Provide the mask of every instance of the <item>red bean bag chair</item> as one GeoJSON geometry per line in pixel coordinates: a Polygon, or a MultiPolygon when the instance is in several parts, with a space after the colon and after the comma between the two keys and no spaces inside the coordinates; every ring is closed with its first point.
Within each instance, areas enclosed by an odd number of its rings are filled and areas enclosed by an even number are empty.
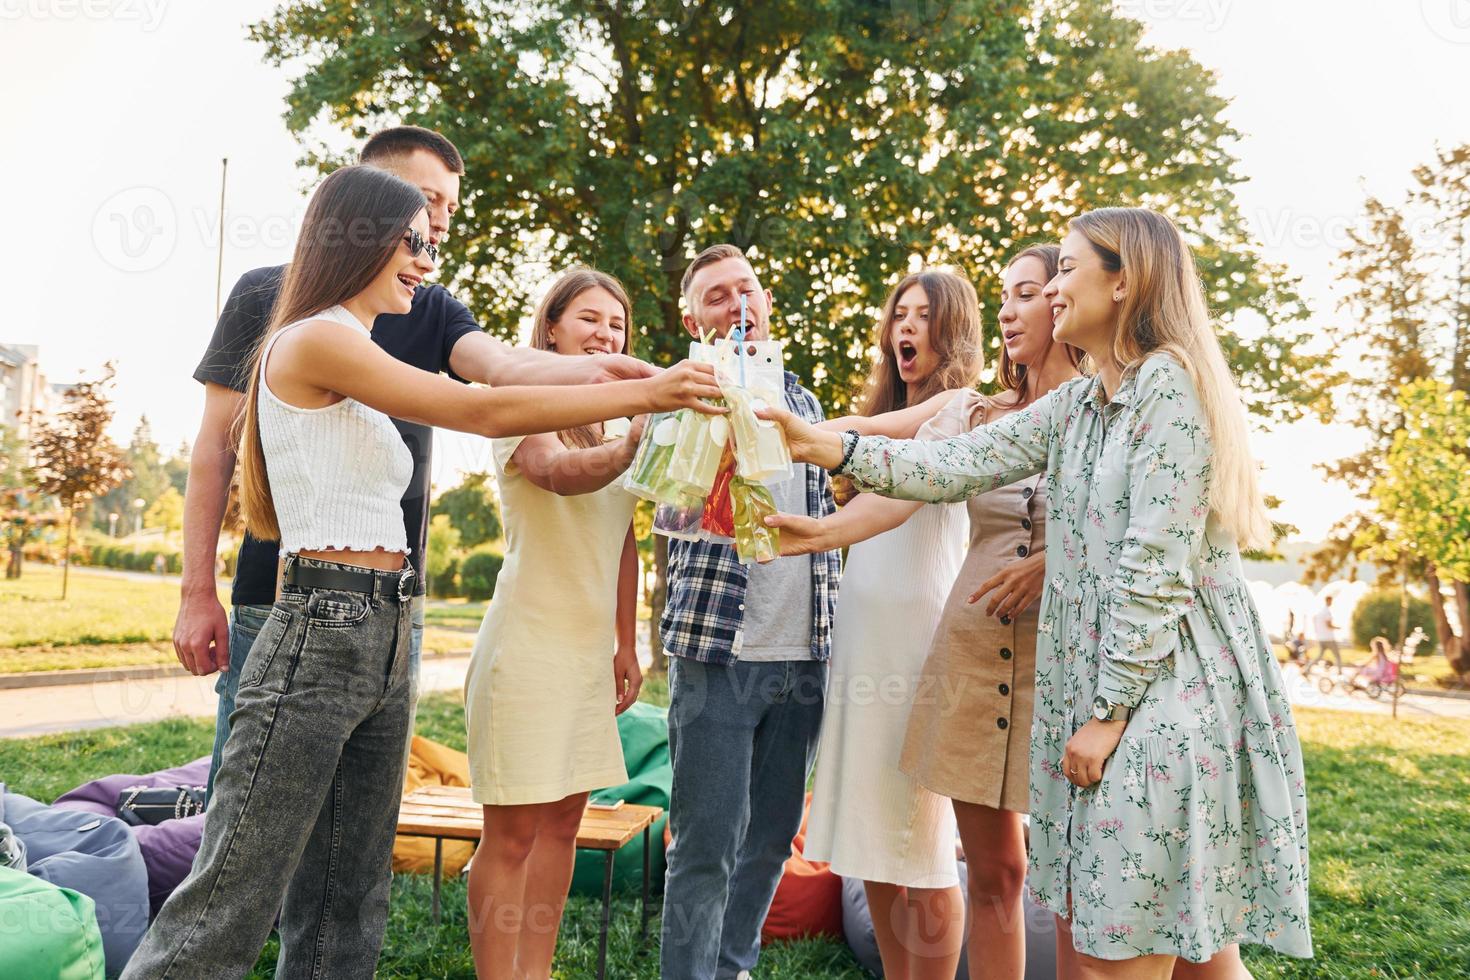
{"type": "Polygon", "coordinates": [[[839,940],[843,939],[842,879],[831,871],[828,863],[807,861],[803,855],[811,798],[808,793],[801,828],[792,843],[792,854],[783,867],[782,875],[762,930],[762,943],[819,936],[839,940]]]}

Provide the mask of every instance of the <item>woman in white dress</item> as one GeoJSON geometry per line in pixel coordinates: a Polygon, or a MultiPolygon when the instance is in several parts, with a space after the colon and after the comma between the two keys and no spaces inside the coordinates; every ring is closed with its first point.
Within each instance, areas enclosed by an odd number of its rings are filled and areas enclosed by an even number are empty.
{"type": "MultiPolygon", "coordinates": [[[[950,798],[967,866],[969,974],[975,980],[1019,979],[1025,972],[1025,934],[1014,926],[1024,914],[1022,893],[1026,871],[1023,814],[1027,811],[1038,608],[1044,574],[1047,499],[1044,484],[1031,477],[968,500],[969,549],[940,615],[918,683],[920,693],[910,713],[898,767],[929,791],[950,798]]],[[[936,435],[962,432],[1023,409],[1078,374],[1079,349],[1053,341],[1050,308],[1042,289],[1056,274],[1060,249],[1055,245],[1035,245],[1016,254],[1003,273],[998,324],[1002,339],[996,382],[1005,390],[991,397],[969,389],[951,398],[925,430],[936,435]]],[[[840,511],[820,520],[780,514],[782,555],[854,546],[929,514],[933,506],[865,494],[840,511]]],[[[890,428],[885,417],[867,420],[873,427],[890,428]]]]}
{"type": "MultiPolygon", "coordinates": [[[[468,886],[470,938],[479,977],[549,978],[558,929],[573,870],[576,836],[590,791],[628,781],[615,717],[635,701],[642,679],[634,648],[638,563],[632,520],[636,500],[615,481],[630,463],[641,431],[641,419],[614,439],[598,425],[549,434],[492,441],[508,547],[494,597],[478,635],[465,686],[472,797],[484,806],[484,837],[471,865],[468,886]]],[[[619,282],[603,273],[577,267],[556,281],[535,314],[531,346],[576,356],[627,352],[631,306],[619,282]]]]}
{"type": "MultiPolygon", "coordinates": [[[[835,874],[863,879],[887,978],[953,977],[963,941],[964,912],[956,865],[954,816],[948,800],[923,788],[899,769],[899,756],[914,697],[931,695],[915,686],[938,621],[965,554],[969,526],[963,504],[926,507],[905,524],[854,546],[848,556],[834,621],[832,664],[805,849],[808,859],[829,862],[835,874]]],[[[890,432],[907,417],[934,414],[935,405],[976,384],[982,363],[979,305],[974,287],[963,277],[937,269],[907,275],[889,296],[876,338],[877,351],[860,418],[833,420],[831,427],[890,432]]],[[[924,428],[923,437],[945,438],[963,431],[957,424],[953,431],[924,428]]]]}

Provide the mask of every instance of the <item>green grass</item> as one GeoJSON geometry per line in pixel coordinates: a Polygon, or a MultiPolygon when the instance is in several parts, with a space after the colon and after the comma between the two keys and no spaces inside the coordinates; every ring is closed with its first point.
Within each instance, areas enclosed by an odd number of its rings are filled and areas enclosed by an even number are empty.
{"type": "Polygon", "coordinates": [[[1382,978],[1463,977],[1470,973],[1470,865],[1465,854],[1470,843],[1470,723],[1435,720],[1400,720],[1342,712],[1302,709],[1295,712],[1306,752],[1312,883],[1311,893],[1316,960],[1304,961],[1248,950],[1247,963],[1257,978],[1382,978]]]}
{"type": "MultiPolygon", "coordinates": [[[[1470,897],[1470,723],[1441,720],[1411,720],[1304,709],[1296,713],[1306,752],[1310,798],[1313,926],[1318,958],[1304,962],[1248,948],[1245,960],[1256,977],[1325,980],[1455,978],[1470,974],[1470,897]]],[[[172,720],[146,725],[0,742],[0,775],[12,789],[47,801],[86,779],[112,772],[146,772],[208,754],[214,726],[205,720],[172,720]]],[[[445,883],[443,921],[437,928],[430,920],[428,878],[402,875],[394,880],[391,918],[378,976],[394,978],[471,978],[473,969],[467,944],[463,883],[445,883]]],[[[761,955],[761,977],[820,980],[864,977],[842,943],[812,941],[774,946],[761,955]]],[[[556,960],[557,977],[591,977],[595,967],[600,903],[580,896],[570,902],[556,960]]],[[[613,912],[609,974],[620,979],[657,977],[656,946],[638,953],[636,898],[619,896],[613,912]]],[[[425,697],[417,725],[420,733],[460,749],[464,744],[463,714],[457,693],[425,697]]],[[[646,701],[667,700],[662,677],[653,677],[643,688],[646,701]]],[[[273,940],[252,977],[272,977],[275,949],[273,940]]]]}
{"type": "Polygon", "coordinates": [[[0,650],[47,645],[56,647],[162,641],[170,639],[179,603],[179,585],[166,581],[152,582],[101,575],[77,568],[71,570],[67,599],[60,599],[62,570],[28,562],[19,580],[0,580],[0,650]]]}
{"type": "Polygon", "coordinates": [[[460,599],[429,600],[425,609],[425,618],[426,626],[473,631],[478,631],[488,606],[488,602],[470,602],[460,599]]]}

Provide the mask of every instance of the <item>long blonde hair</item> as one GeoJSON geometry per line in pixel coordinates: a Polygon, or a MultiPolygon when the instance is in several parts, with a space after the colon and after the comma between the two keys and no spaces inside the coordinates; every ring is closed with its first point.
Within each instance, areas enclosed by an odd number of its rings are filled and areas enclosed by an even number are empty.
{"type": "MultiPolygon", "coordinates": [[[[536,309],[533,319],[530,347],[553,352],[555,346],[551,337],[551,326],[560,320],[575,299],[589,289],[600,288],[609,293],[623,308],[625,327],[625,344],[621,353],[631,355],[635,346],[630,301],[622,284],[613,276],[586,266],[574,266],[562,274],[551,287],[536,309]]],[[[594,426],[585,425],[557,433],[563,445],[575,448],[594,448],[602,444],[603,439],[594,426]]]]}
{"type": "Polygon", "coordinates": [[[1084,213],[1071,221],[1070,228],[1088,239],[1109,271],[1125,271],[1127,289],[1120,305],[1118,326],[1113,343],[1113,358],[1125,373],[1136,370],[1147,355],[1162,351],[1177,359],[1192,379],[1201,402],[1213,447],[1208,492],[1209,507],[1222,527],[1244,547],[1264,546],[1271,541],[1271,525],[1259,488],[1256,462],[1251,452],[1243,403],[1213,327],[1191,249],[1171,220],[1158,212],[1141,208],[1105,208],[1084,213]]]}
{"type": "Polygon", "coordinates": [[[249,359],[249,376],[244,413],[236,434],[241,468],[240,505],[248,533],[260,540],[279,540],[280,534],[258,422],[258,404],[263,353],[275,331],[343,303],[365,290],[392,258],[414,218],[427,204],[422,191],[388,172],[366,164],[342,167],[326,178],[310,198],[291,262],[285,272],[267,328],[249,359]]]}
{"type": "Polygon", "coordinates": [[[978,295],[969,280],[958,274],[937,267],[905,275],[890,293],[875,333],[874,344],[878,351],[865,386],[860,415],[874,416],[921,402],[943,391],[974,386],[983,368],[983,353],[978,295]],[[939,359],[939,367],[910,394],[898,371],[898,362],[893,349],[892,326],[898,301],[909,288],[917,284],[925,290],[929,306],[929,342],[939,359]]]}

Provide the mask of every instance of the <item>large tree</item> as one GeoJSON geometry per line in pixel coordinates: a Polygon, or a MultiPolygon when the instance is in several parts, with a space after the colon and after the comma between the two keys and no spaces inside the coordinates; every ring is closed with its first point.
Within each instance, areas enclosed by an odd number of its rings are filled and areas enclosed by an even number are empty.
{"type": "Polygon", "coordinates": [[[706,245],[729,241],[745,247],[775,300],[778,334],[788,342],[788,362],[832,412],[848,408],[867,369],[876,314],[895,280],[920,263],[951,263],[974,278],[993,324],[999,271],[1023,244],[1060,238],[1071,215],[1104,204],[1149,204],[1166,210],[1191,238],[1228,353],[1259,415],[1284,419],[1323,406],[1322,360],[1301,354],[1303,309],[1289,276],[1260,259],[1232,193],[1241,179],[1227,146],[1238,136],[1224,121],[1213,76],[1185,53],[1144,45],[1142,24],[1116,13],[1110,0],[519,0],[431,0],[419,3],[294,0],[251,29],[270,62],[294,71],[286,122],[307,144],[306,162],[326,169],[339,163],[315,136],[323,124],[362,138],[382,126],[407,121],[449,135],[466,157],[465,194],[444,261],[446,280],[496,334],[513,339],[547,275],[577,262],[613,272],[630,288],[641,353],[665,364],[686,350],[678,285],[689,258],[706,245]]]}
{"type": "Polygon", "coordinates": [[[361,137],[398,120],[429,126],[453,138],[467,159],[466,192],[445,259],[446,278],[495,333],[513,338],[546,273],[580,261],[614,272],[631,288],[644,352],[665,363],[684,350],[677,286],[689,257],[705,245],[728,240],[749,248],[775,301],[790,362],[831,409],[845,407],[864,373],[875,313],[893,282],[917,262],[953,262],[973,277],[993,310],[997,272],[1023,242],[1058,239],[1071,214],[1104,204],[1147,203],[1167,209],[1197,245],[1209,296],[1227,327],[1249,310],[1249,343],[1227,329],[1225,341],[1248,389],[1273,396],[1256,407],[1269,414],[1293,416],[1320,397],[1313,360],[1296,353],[1302,309],[1289,279],[1258,257],[1232,195],[1237,175],[1212,75],[1185,54],[1146,47],[1140,23],[1115,14],[1107,0],[876,2],[872,0],[770,0],[762,3],[602,0],[436,0],[416,5],[316,0],[286,4],[252,30],[271,62],[299,72],[290,90],[287,124],[309,142],[308,160],[324,168],[339,163],[310,141],[313,124],[327,122],[361,137]]]}

